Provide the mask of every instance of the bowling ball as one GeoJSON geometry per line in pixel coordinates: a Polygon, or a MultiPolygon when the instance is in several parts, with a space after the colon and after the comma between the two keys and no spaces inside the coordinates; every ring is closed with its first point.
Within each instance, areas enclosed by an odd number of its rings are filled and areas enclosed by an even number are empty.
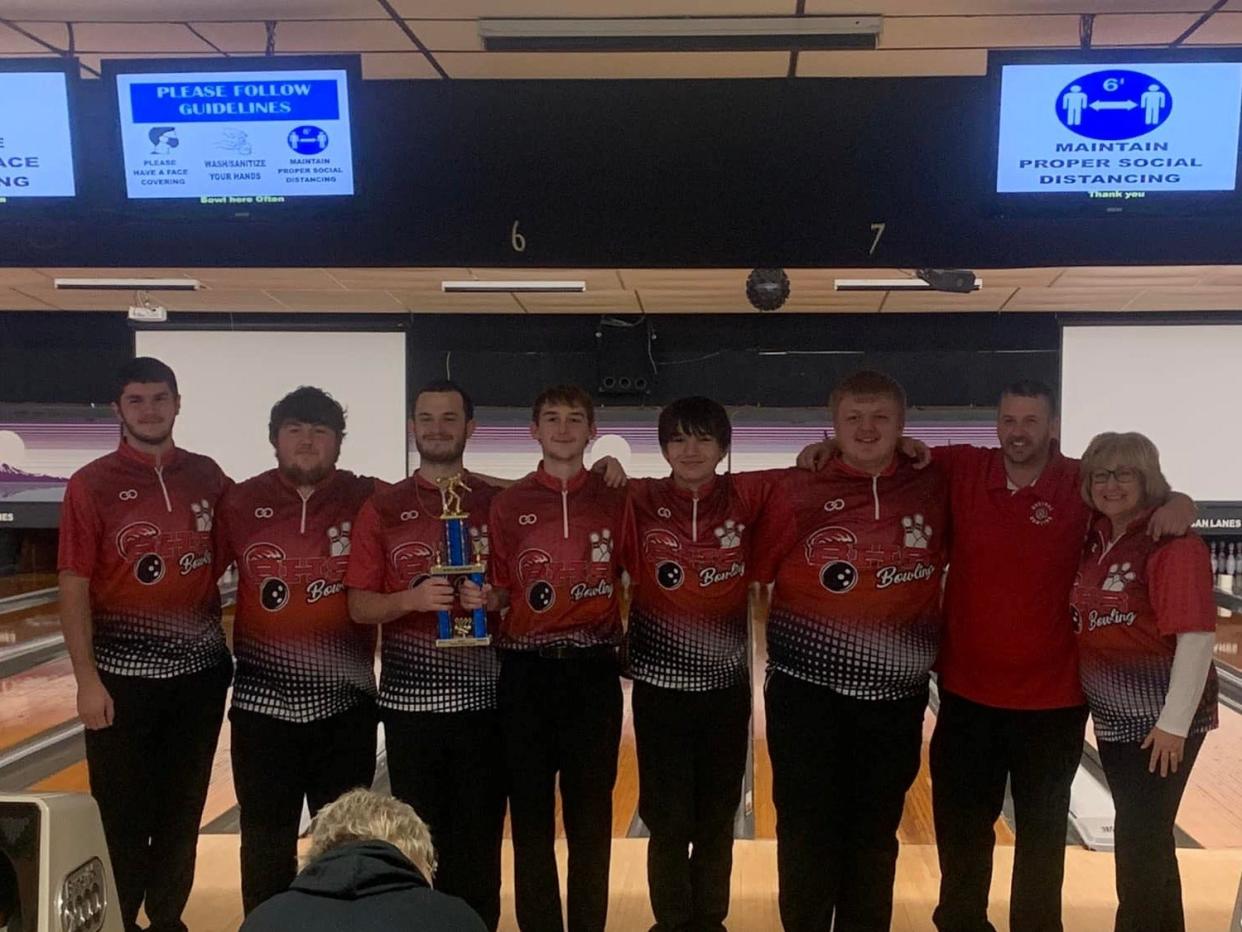
{"type": "Polygon", "coordinates": [[[666,561],[659,564],[656,569],[657,582],[664,588],[672,590],[680,587],[684,580],[684,569],[674,561],[666,561]]]}
{"type": "Polygon", "coordinates": [[[548,581],[538,581],[527,590],[527,602],[535,612],[543,612],[549,609],[555,602],[555,589],[548,581]]]}
{"type": "Polygon", "coordinates": [[[820,573],[820,581],[824,588],[835,594],[842,594],[851,590],[856,584],[858,580],[858,571],[852,564],[846,561],[835,561],[824,566],[820,573]]]}
{"type": "Polygon", "coordinates": [[[281,610],[287,603],[289,598],[289,588],[283,580],[273,577],[263,581],[260,588],[260,597],[261,603],[266,610],[273,612],[281,610]]]}
{"type": "Polygon", "coordinates": [[[163,578],[165,567],[162,557],[156,554],[147,554],[137,561],[134,571],[137,580],[146,585],[152,585],[159,582],[163,578]]]}

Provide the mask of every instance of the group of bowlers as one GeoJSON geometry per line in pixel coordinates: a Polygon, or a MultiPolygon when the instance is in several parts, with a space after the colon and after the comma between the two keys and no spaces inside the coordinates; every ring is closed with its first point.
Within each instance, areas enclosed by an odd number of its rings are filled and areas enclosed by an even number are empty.
{"type": "Polygon", "coordinates": [[[1179,929],[1181,913],[1171,826],[1194,752],[1214,720],[1214,682],[1204,669],[1189,713],[1171,714],[1183,633],[1207,631],[1197,561],[1207,550],[1189,534],[1195,505],[1109,452],[1088,478],[1058,450],[1055,397],[1038,382],[1012,385],[999,399],[998,449],[924,447],[903,438],[906,401],[900,385],[880,372],[858,371],[834,387],[829,403],[834,439],[804,451],[802,468],[718,474],[732,437],[726,410],[707,398],[681,398],[660,412],[658,434],[669,477],[627,480],[613,460],[583,467],[596,427],[591,396],[573,385],[547,388],[534,403],[530,430],[543,455],[537,470],[513,484],[466,472],[462,458],[476,422],[468,392],[445,380],[421,388],[409,413],[420,466],[393,486],[335,468],[346,432],[343,408],[321,389],[301,386],[272,407],[269,432],[277,467],[235,485],[210,458],[176,448],[171,432],[181,403],[174,373],[160,360],[135,358],[116,379],[119,449],[78,470],[65,492],[59,557],[62,624],[77,680],[92,792],[100,807],[127,932],[144,906],[152,932],[178,931],[193,879],[197,836],[230,683],[231,763],[240,816],[242,896],[247,913],[293,881],[300,815],[375,777],[377,719],[383,723],[391,790],[426,818],[441,858],[435,886],[465,899],[493,930],[500,919],[500,854],[506,803],[512,823],[517,924],[527,932],[603,932],[608,908],[613,793],[623,713],[621,675],[631,678],[640,785],[639,814],[650,831],[647,867],[655,930],[721,930],[728,915],[733,832],[750,736],[748,588],[772,583],[765,704],[776,813],[780,917],[789,932],[889,929],[902,804],[919,766],[930,670],[937,670],[940,702],[930,756],[941,887],[933,922],[943,932],[986,931],[995,824],[1010,784],[1017,832],[1009,916],[1013,932],[1059,929],[1070,787],[1082,750],[1088,706],[1114,724],[1127,765],[1108,770],[1117,801],[1119,929],[1179,929]],[[464,480],[463,504],[489,581],[482,587],[432,574],[443,541],[441,479],[464,480]],[[493,646],[437,648],[437,611],[486,607],[493,646]],[[1079,643],[1095,633],[1142,632],[1143,643],[1106,646],[1100,709],[1079,670],[1079,643]],[[1161,547],[1187,556],[1159,563],[1195,580],[1126,603],[1125,587],[1160,562],[1161,547]],[[222,629],[218,578],[233,563],[239,572],[231,654],[222,629]],[[562,909],[554,847],[558,786],[569,853],[567,902],[562,909]],[[1084,550],[1100,471],[1098,512],[1129,522],[1084,550]],[[1141,665],[1141,676],[1113,676],[1110,649],[1141,665]],[[630,585],[628,625],[622,625],[621,589],[630,585]],[[1124,543],[1125,571],[1106,555],[1124,543]],[[1086,579],[1090,556],[1109,570],[1086,579]]]}

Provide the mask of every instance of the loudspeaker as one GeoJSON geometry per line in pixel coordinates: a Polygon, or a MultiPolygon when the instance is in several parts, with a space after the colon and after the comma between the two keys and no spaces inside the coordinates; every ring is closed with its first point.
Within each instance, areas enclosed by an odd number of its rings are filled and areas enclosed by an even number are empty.
{"type": "Polygon", "coordinates": [[[652,345],[655,335],[647,318],[631,323],[608,317],[602,319],[596,331],[598,375],[596,393],[603,396],[628,396],[640,398],[654,391],[656,370],[652,345]]]}
{"type": "Polygon", "coordinates": [[[123,932],[119,903],[96,800],[87,794],[0,794],[0,927],[12,932],[123,932]]]}

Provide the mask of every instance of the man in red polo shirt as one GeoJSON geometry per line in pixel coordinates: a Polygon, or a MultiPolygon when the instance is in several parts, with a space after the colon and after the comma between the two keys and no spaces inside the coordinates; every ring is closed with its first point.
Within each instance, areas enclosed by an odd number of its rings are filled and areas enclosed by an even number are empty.
{"type": "MultiPolygon", "coordinates": [[[[492,502],[489,521],[491,542],[489,608],[508,606],[495,639],[502,655],[498,698],[510,783],[510,804],[515,860],[516,915],[523,932],[547,932],[564,928],[554,847],[555,821],[554,793],[558,775],[569,855],[567,926],[576,932],[603,932],[607,916],[613,791],[623,710],[616,649],[622,634],[618,598],[621,575],[620,542],[627,539],[625,491],[609,489],[601,475],[583,469],[583,452],[596,431],[591,397],[577,386],[556,386],[543,391],[533,406],[531,432],[544,454],[537,470],[498,495],[492,502]]],[[[468,583],[462,585],[463,606],[482,604],[478,588],[468,583]]]]}
{"type": "Polygon", "coordinates": [[[232,667],[220,621],[219,564],[213,551],[212,526],[217,503],[229,481],[213,460],[175,447],[171,433],[181,404],[174,373],[160,360],[139,356],[120,370],[113,407],[122,425],[118,450],[87,465],[70,477],[60,523],[59,581],[62,628],[78,685],[77,710],[83,723],[91,791],[99,804],[126,932],[137,930],[137,913],[144,904],[153,932],[177,932],[186,928],[180,918],[193,883],[197,840],[232,667]]]}
{"type": "Polygon", "coordinates": [[[765,699],[777,821],[779,900],[782,925],[790,932],[819,932],[831,928],[880,932],[890,927],[900,822],[906,793],[918,772],[929,677],[940,636],[940,585],[947,554],[948,486],[940,468],[918,469],[897,451],[905,416],[905,393],[899,384],[884,374],[862,370],[841,381],[829,400],[839,455],[821,471],[789,470],[761,519],[754,549],[760,581],[776,579],[767,629],[768,671],[765,699]]]}
{"type": "MultiPolygon", "coordinates": [[[[411,804],[431,827],[439,858],[435,881],[436,889],[465,899],[494,931],[500,916],[501,854],[506,797],[504,752],[495,698],[500,660],[493,646],[437,648],[437,609],[451,609],[455,598],[449,580],[427,575],[445,546],[442,498],[435,480],[460,475],[470,489],[463,494],[463,506],[481,555],[489,551],[489,506],[499,489],[463,467],[463,454],[475,426],[473,401],[459,385],[443,380],[427,384],[414,398],[410,426],[420,458],[415,475],[380,492],[364,505],[355,525],[347,580],[351,615],[360,625],[383,626],[379,702],[393,795],[411,804]]],[[[493,614],[488,625],[495,633],[499,619],[493,614]]]]}
{"type": "Polygon", "coordinates": [[[234,642],[237,667],[230,713],[233,778],[240,811],[242,896],[245,913],[286,889],[296,876],[296,843],[304,799],[311,815],[349,789],[372,784],[377,740],[374,673],[375,632],[351,623],[344,580],[356,515],[377,481],[335,468],[346,431],[343,407],[323,390],[305,385],[286,395],[270,410],[269,435],[278,466],[231,488],[221,502],[217,532],[222,565],[237,561],[239,577],[234,642]]]}

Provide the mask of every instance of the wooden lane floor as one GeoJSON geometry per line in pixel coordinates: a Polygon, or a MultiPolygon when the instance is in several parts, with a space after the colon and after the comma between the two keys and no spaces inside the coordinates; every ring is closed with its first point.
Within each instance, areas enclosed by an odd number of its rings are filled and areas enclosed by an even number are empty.
{"type": "Polygon", "coordinates": [[[61,634],[61,627],[58,602],[53,601],[36,606],[0,613],[0,651],[28,644],[32,642],[61,634]]]}
{"type": "Polygon", "coordinates": [[[57,586],[58,582],[56,573],[26,573],[7,576],[0,576],[0,599],[57,586]]]}
{"type": "MultiPolygon", "coordinates": [[[[241,921],[237,835],[200,836],[198,870],[185,921],[196,932],[235,932],[241,921]]],[[[1228,928],[1242,865],[1242,849],[1207,851],[1183,849],[1178,852],[1188,932],[1214,932],[1228,928]]],[[[768,932],[778,928],[775,842],[766,839],[735,843],[731,908],[727,924],[731,932],[768,932]]],[[[1066,850],[1064,932],[1094,932],[1112,928],[1115,908],[1113,855],[1073,848],[1066,850]]],[[[892,932],[924,932],[932,928],[930,917],[937,897],[939,877],[935,847],[905,844],[900,849],[895,886],[892,932]]],[[[652,926],[646,880],[646,841],[637,839],[615,839],[613,844],[608,932],[636,932],[652,926]]],[[[1010,932],[1007,916],[1014,848],[997,848],[990,900],[990,918],[998,932],[1010,932]]],[[[512,895],[512,847],[504,843],[501,932],[516,932],[512,895]]],[[[556,843],[562,886],[566,876],[565,844],[556,843]]]]}
{"type": "Polygon", "coordinates": [[[21,742],[50,729],[73,721],[76,717],[76,687],[70,662],[67,656],[41,664],[27,671],[0,679],[0,751],[8,750],[21,742]]]}

